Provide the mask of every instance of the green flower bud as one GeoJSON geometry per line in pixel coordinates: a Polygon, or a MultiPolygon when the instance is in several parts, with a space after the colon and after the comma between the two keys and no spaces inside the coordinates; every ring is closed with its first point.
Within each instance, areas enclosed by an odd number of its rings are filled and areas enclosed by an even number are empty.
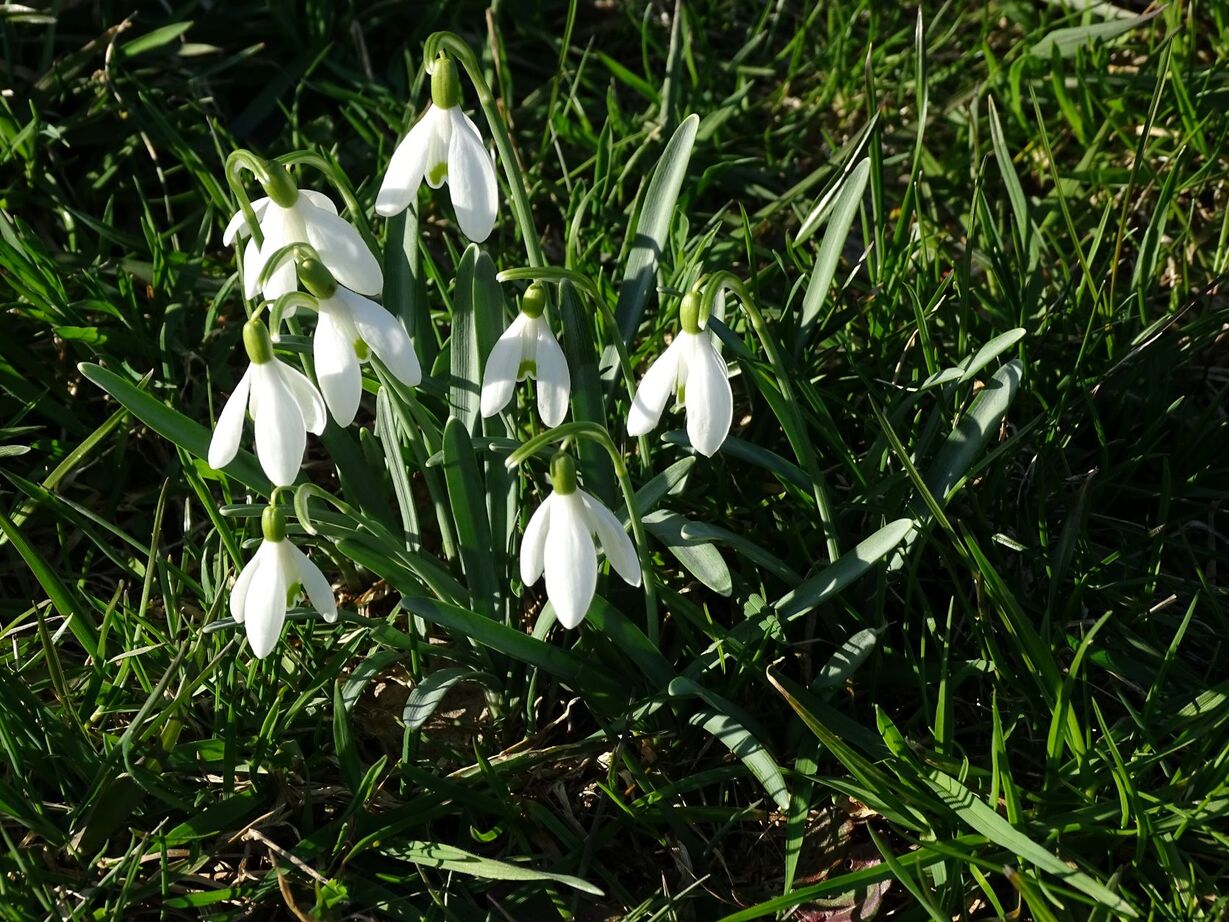
{"type": "Polygon", "coordinates": [[[696,334],[700,332],[699,319],[701,304],[701,296],[694,291],[690,291],[683,297],[680,309],[680,322],[682,330],[687,333],[696,334]]]}
{"type": "Polygon", "coordinates": [[[332,297],[336,293],[337,284],[331,273],[318,259],[307,257],[298,262],[298,275],[300,280],[310,293],[318,299],[324,299],[332,297]]]}
{"type": "Polygon", "coordinates": [[[273,506],[267,506],[262,514],[261,523],[263,536],[266,541],[277,542],[284,540],[286,535],[286,522],[284,514],[277,508],[273,506]]]}
{"type": "Polygon", "coordinates": [[[269,331],[262,321],[254,319],[248,321],[243,328],[243,338],[245,349],[251,362],[256,365],[265,364],[273,359],[273,349],[269,331]]]}
{"type": "Polygon", "coordinates": [[[288,208],[294,205],[298,197],[298,188],[287,170],[280,164],[274,161],[266,163],[268,176],[266,180],[262,180],[262,185],[267,195],[274,204],[284,208],[288,208]]]}
{"type": "Polygon", "coordinates": [[[432,95],[433,104],[437,107],[445,110],[454,108],[460,105],[461,97],[461,89],[456,67],[453,61],[442,52],[436,59],[431,79],[432,95]]]}
{"type": "Polygon", "coordinates": [[[545,288],[539,282],[533,282],[526,291],[522,298],[520,311],[530,318],[537,318],[543,314],[547,301],[545,288]]]}
{"type": "Polygon", "coordinates": [[[550,475],[554,492],[560,495],[567,495],[573,493],[577,488],[575,461],[570,455],[560,450],[552,457],[550,465],[550,475]]]}

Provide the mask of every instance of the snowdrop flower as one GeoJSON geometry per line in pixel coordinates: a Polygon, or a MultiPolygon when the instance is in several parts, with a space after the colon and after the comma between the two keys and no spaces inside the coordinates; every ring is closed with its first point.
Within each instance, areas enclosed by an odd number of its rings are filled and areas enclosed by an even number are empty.
{"type": "MultiPolygon", "coordinates": [[[[248,241],[243,258],[245,296],[252,300],[260,290],[269,301],[298,288],[294,266],[290,260],[282,262],[261,288],[259,278],[271,256],[283,247],[295,243],[306,243],[314,248],[333,275],[348,288],[364,294],[379,294],[384,284],[380,265],[355,228],[337,214],[337,207],[327,195],[309,190],[298,190],[286,169],[276,162],[268,164],[267,196],[254,201],[251,206],[263,237],[263,244],[257,246],[254,238],[248,241]]],[[[228,224],[223,237],[224,245],[251,234],[244,212],[240,210],[228,224]]]]}
{"type": "Polygon", "coordinates": [[[628,433],[632,436],[646,435],[657,425],[671,394],[677,394],[677,403],[685,408],[687,432],[692,446],[701,453],[711,457],[726,439],[732,422],[733,402],[726,366],[713,344],[711,332],[699,326],[700,297],[690,291],[683,299],[680,314],[681,330],[664,353],[649,367],[637,390],[627,420],[628,433]]]}
{"type": "Polygon", "coordinates": [[[414,201],[423,178],[433,190],[447,182],[459,225],[470,240],[479,244],[489,236],[495,224],[497,204],[497,183],[493,162],[473,121],[462,112],[460,83],[454,61],[441,54],[435,62],[432,74],[432,103],[395,150],[376,200],[376,211],[387,218],[401,213],[414,201]]]}
{"type": "Polygon", "coordinates": [[[537,380],[537,403],[539,415],[546,426],[552,428],[559,425],[566,415],[570,391],[570,372],[563,352],[543,314],[546,302],[545,290],[535,282],[525,293],[518,315],[501,336],[488,356],[482,383],[480,406],[482,417],[489,417],[499,413],[511,400],[517,382],[531,376],[537,380]]]}
{"type": "Polygon", "coordinates": [[[521,579],[525,586],[533,585],[545,573],[547,595],[561,623],[567,628],[575,628],[586,614],[595,592],[597,572],[597,553],[594,541],[595,534],[615,571],[630,585],[637,586],[641,583],[641,572],[636,550],[621,524],[603,504],[577,486],[574,459],[560,451],[553,458],[551,464],[552,493],[533,514],[524,533],[520,558],[521,579]]]}
{"type": "Polygon", "coordinates": [[[321,392],[331,414],[339,425],[348,426],[356,415],[362,391],[361,363],[373,352],[401,382],[409,386],[417,386],[421,380],[421,368],[408,335],[397,319],[380,305],[337,284],[326,268],[314,259],[308,258],[299,263],[299,278],[317,300],[318,320],[313,339],[315,373],[321,392]]]}
{"type": "Polygon", "coordinates": [[[243,339],[251,364],[228,399],[220,415],[209,447],[207,460],[212,468],[221,469],[233,460],[238,450],[246,410],[250,410],[254,424],[256,452],[264,472],[276,486],[292,485],[301,465],[306,445],[306,431],[321,435],[326,424],[325,405],[314,385],[305,375],[274,357],[269,332],[262,322],[254,319],[244,324],[243,339]]]}
{"type": "Polygon", "coordinates": [[[263,540],[256,553],[241,571],[231,591],[230,610],[234,620],[244,625],[250,646],[257,658],[263,658],[271,652],[281,633],[288,605],[304,592],[314,607],[332,624],[338,617],[335,597],[331,586],[317,565],[310,561],[285,535],[285,516],[271,505],[262,514],[263,540]]]}

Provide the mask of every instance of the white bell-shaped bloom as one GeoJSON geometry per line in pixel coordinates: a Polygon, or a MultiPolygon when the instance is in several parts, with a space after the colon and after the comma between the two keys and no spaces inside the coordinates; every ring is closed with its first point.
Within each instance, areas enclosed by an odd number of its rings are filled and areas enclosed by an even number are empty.
{"type": "Polygon", "coordinates": [[[251,363],[226,403],[220,415],[209,447],[207,460],[212,468],[221,469],[233,460],[238,450],[246,411],[250,411],[254,423],[256,454],[266,475],[276,486],[289,486],[295,481],[305,452],[307,431],[320,435],[326,426],[325,405],[317,389],[305,375],[274,357],[268,331],[259,320],[251,320],[244,327],[244,340],[251,363]]]}
{"type": "Polygon", "coordinates": [[[272,507],[267,507],[262,520],[264,539],[256,552],[240,573],[230,593],[230,610],[234,620],[244,625],[250,646],[257,657],[261,659],[270,653],[280,637],[288,606],[304,592],[312,605],[331,623],[337,621],[338,613],[334,593],[330,584],[316,565],[285,536],[285,524],[283,515],[272,507]]]}
{"type": "Polygon", "coordinates": [[[473,242],[482,243],[494,229],[497,207],[497,182],[493,161],[475,124],[460,108],[460,87],[454,63],[443,56],[436,60],[432,78],[432,102],[419,120],[396,148],[377,196],[376,211],[386,217],[397,215],[413,203],[424,177],[430,187],[437,189],[447,182],[460,229],[473,242]]]}
{"type": "MultiPolygon", "coordinates": [[[[260,276],[269,260],[280,248],[296,243],[308,244],[318,252],[323,263],[341,284],[362,294],[377,295],[382,291],[383,279],[380,264],[356,229],[338,215],[336,206],[327,195],[309,190],[297,190],[283,168],[271,165],[273,179],[266,190],[271,194],[251,203],[264,242],[258,247],[254,238],[248,240],[243,257],[245,296],[251,300],[260,291],[269,301],[298,288],[293,261],[282,261],[261,287],[259,283],[260,276]]],[[[241,209],[227,225],[223,238],[224,244],[252,235],[244,213],[241,209]]]]}
{"type": "Polygon", "coordinates": [[[483,417],[490,417],[500,412],[511,400],[517,382],[529,377],[536,378],[538,412],[544,424],[551,428],[559,425],[566,415],[570,393],[570,373],[565,356],[543,313],[545,305],[545,294],[536,283],[525,294],[520,312],[498,340],[487,359],[481,391],[480,408],[483,417]]]}
{"type": "Polygon", "coordinates": [[[313,339],[315,371],[323,397],[335,421],[342,426],[348,426],[356,415],[362,391],[361,363],[373,352],[403,384],[414,387],[421,382],[421,367],[408,335],[398,320],[380,305],[338,285],[332,295],[318,299],[318,320],[313,339]]]}
{"type": "Polygon", "coordinates": [[[629,585],[640,586],[641,572],[635,548],[621,524],[607,507],[576,486],[575,465],[571,457],[559,452],[552,461],[551,467],[554,490],[532,515],[523,536],[520,558],[521,579],[526,587],[535,583],[545,573],[547,595],[561,623],[565,628],[574,628],[584,619],[595,593],[597,573],[597,550],[595,536],[612,567],[629,585]]]}
{"type": "Polygon", "coordinates": [[[698,327],[698,297],[689,293],[685,298],[682,313],[682,328],[665,352],[653,362],[637,389],[627,420],[627,429],[630,436],[645,435],[656,427],[671,395],[677,395],[677,403],[685,409],[687,433],[692,446],[705,456],[712,456],[726,439],[732,422],[733,402],[726,364],[718,352],[709,330],[698,327]]]}

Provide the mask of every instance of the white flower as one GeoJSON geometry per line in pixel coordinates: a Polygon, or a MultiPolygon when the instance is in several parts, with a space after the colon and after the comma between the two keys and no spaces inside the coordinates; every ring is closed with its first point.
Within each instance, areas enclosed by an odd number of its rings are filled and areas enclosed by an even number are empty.
{"type": "Polygon", "coordinates": [[[526,528],[522,542],[520,564],[522,582],[529,587],[545,573],[547,595],[561,623],[566,628],[575,628],[586,615],[595,591],[597,572],[597,553],[594,534],[615,571],[630,585],[640,586],[641,572],[635,548],[620,522],[602,503],[576,486],[574,461],[560,452],[552,462],[553,493],[535,511],[526,528]]]}
{"type": "Polygon", "coordinates": [[[480,406],[482,417],[490,417],[500,412],[511,399],[517,382],[531,376],[537,380],[537,403],[539,415],[546,426],[552,428],[559,425],[566,415],[570,391],[570,372],[563,352],[542,312],[545,306],[545,293],[535,284],[524,295],[521,311],[496,343],[487,359],[482,385],[480,406]]]}
{"type": "Polygon", "coordinates": [[[251,363],[223,408],[210,443],[207,460],[211,467],[220,469],[232,461],[238,450],[246,410],[250,410],[254,425],[257,456],[266,475],[276,486],[290,486],[296,479],[306,446],[306,431],[321,434],[326,424],[325,405],[316,388],[305,375],[274,357],[268,331],[260,321],[252,320],[244,326],[244,340],[251,363]]]}
{"type": "Polygon", "coordinates": [[[495,224],[497,205],[497,183],[493,162],[473,121],[460,108],[460,88],[455,66],[451,60],[442,57],[436,61],[432,77],[432,103],[395,150],[376,200],[376,212],[386,217],[397,215],[413,203],[424,177],[431,188],[437,189],[447,182],[459,225],[470,240],[479,244],[489,236],[495,224]]]}
{"type": "Polygon", "coordinates": [[[698,298],[690,293],[684,300],[681,330],[664,353],[650,366],[637,389],[627,420],[628,433],[632,436],[645,435],[656,426],[671,395],[676,394],[679,405],[685,408],[688,437],[693,447],[706,456],[712,456],[726,439],[732,422],[733,402],[726,365],[714,345],[710,331],[697,327],[698,298]]]}
{"type": "Polygon", "coordinates": [[[313,341],[315,372],[324,399],[333,417],[340,426],[348,426],[355,418],[362,391],[360,362],[367,361],[369,348],[401,382],[414,387],[421,381],[421,368],[408,335],[396,318],[381,306],[339,285],[333,295],[318,299],[318,319],[313,341]]]}
{"type": "Polygon", "coordinates": [[[284,517],[275,508],[268,507],[262,521],[265,537],[256,553],[244,567],[231,590],[230,611],[235,621],[244,624],[253,653],[262,659],[273,649],[280,635],[288,606],[301,592],[305,592],[312,605],[331,623],[337,620],[338,615],[335,597],[331,586],[318,567],[285,537],[284,517]]]}
{"type": "MultiPolygon", "coordinates": [[[[338,215],[335,204],[324,194],[308,190],[296,190],[291,183],[288,190],[274,189],[288,205],[279,204],[270,197],[263,197],[251,203],[264,240],[258,248],[253,237],[248,241],[243,258],[245,296],[252,300],[261,289],[265,298],[271,300],[298,288],[293,260],[284,260],[260,289],[259,277],[270,257],[280,249],[293,243],[307,243],[319,253],[321,260],[340,283],[358,292],[374,295],[382,292],[383,280],[380,265],[356,229],[338,215]]],[[[252,234],[241,209],[228,224],[223,237],[224,244],[252,234]]]]}

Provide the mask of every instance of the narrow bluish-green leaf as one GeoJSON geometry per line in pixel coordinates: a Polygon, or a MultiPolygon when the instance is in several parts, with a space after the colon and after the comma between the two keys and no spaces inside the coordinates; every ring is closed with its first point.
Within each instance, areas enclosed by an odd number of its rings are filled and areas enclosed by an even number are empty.
{"type": "Polygon", "coordinates": [[[709,543],[701,539],[684,535],[685,528],[692,523],[684,517],[666,510],[658,510],[642,518],[645,528],[673,554],[687,571],[715,592],[722,595],[730,595],[732,582],[729,570],[719,551],[709,543]]]}
{"type": "Polygon", "coordinates": [[[699,117],[692,113],[678,126],[658,162],[648,186],[637,223],[632,231],[632,243],[626,263],[615,314],[619,330],[625,341],[630,341],[638,328],[658,267],[675,213],[678,195],[686,172],[699,123],[699,117]]]}
{"type": "Polygon", "coordinates": [[[489,677],[469,667],[460,666],[438,669],[426,676],[410,692],[403,707],[402,719],[408,729],[417,730],[427,722],[443,700],[450,689],[460,681],[489,681],[489,677]]]}
{"type": "Polygon", "coordinates": [[[708,705],[690,716],[688,722],[705,730],[732,752],[760,782],[779,810],[789,809],[789,795],[779,766],[763,745],[747,728],[753,722],[749,715],[726,699],[687,677],[677,677],[668,685],[671,698],[698,697],[708,705]]]}
{"type": "Polygon", "coordinates": [[[594,896],[602,896],[603,892],[595,886],[577,877],[537,870],[527,866],[483,857],[450,845],[431,842],[411,841],[403,843],[385,845],[379,850],[385,855],[417,865],[489,880],[510,881],[544,881],[562,884],[594,896]]]}
{"type": "Polygon", "coordinates": [[[845,553],[836,561],[805,581],[778,600],[774,607],[784,618],[793,619],[805,614],[821,602],[851,583],[898,546],[915,525],[912,519],[902,518],[888,524],[845,553]]]}
{"type": "Polygon", "coordinates": [[[1093,42],[1110,40],[1146,23],[1158,15],[1166,8],[1162,5],[1148,12],[1135,16],[1078,26],[1059,28],[1048,33],[1029,49],[1029,54],[1034,57],[1048,60],[1056,53],[1063,58],[1071,57],[1083,46],[1093,42]]]}
{"type": "Polygon", "coordinates": [[[870,159],[864,158],[843,179],[829,218],[828,228],[820,245],[807,289],[803,299],[801,315],[801,338],[806,341],[813,329],[828,292],[853,221],[858,212],[870,173],[870,159]]]}
{"type": "Polygon", "coordinates": [[[445,477],[462,562],[476,606],[492,617],[497,610],[500,588],[495,569],[490,526],[488,519],[485,489],[468,431],[462,420],[454,415],[446,424],[444,436],[445,477]]]}
{"type": "MultiPolygon", "coordinates": [[[[81,363],[78,368],[86,378],[104,390],[134,415],[164,438],[203,461],[207,457],[211,431],[166,405],[113,372],[93,363],[81,363]]],[[[260,494],[268,495],[272,486],[261,470],[255,456],[241,448],[234,460],[226,466],[225,472],[260,494]]]]}

